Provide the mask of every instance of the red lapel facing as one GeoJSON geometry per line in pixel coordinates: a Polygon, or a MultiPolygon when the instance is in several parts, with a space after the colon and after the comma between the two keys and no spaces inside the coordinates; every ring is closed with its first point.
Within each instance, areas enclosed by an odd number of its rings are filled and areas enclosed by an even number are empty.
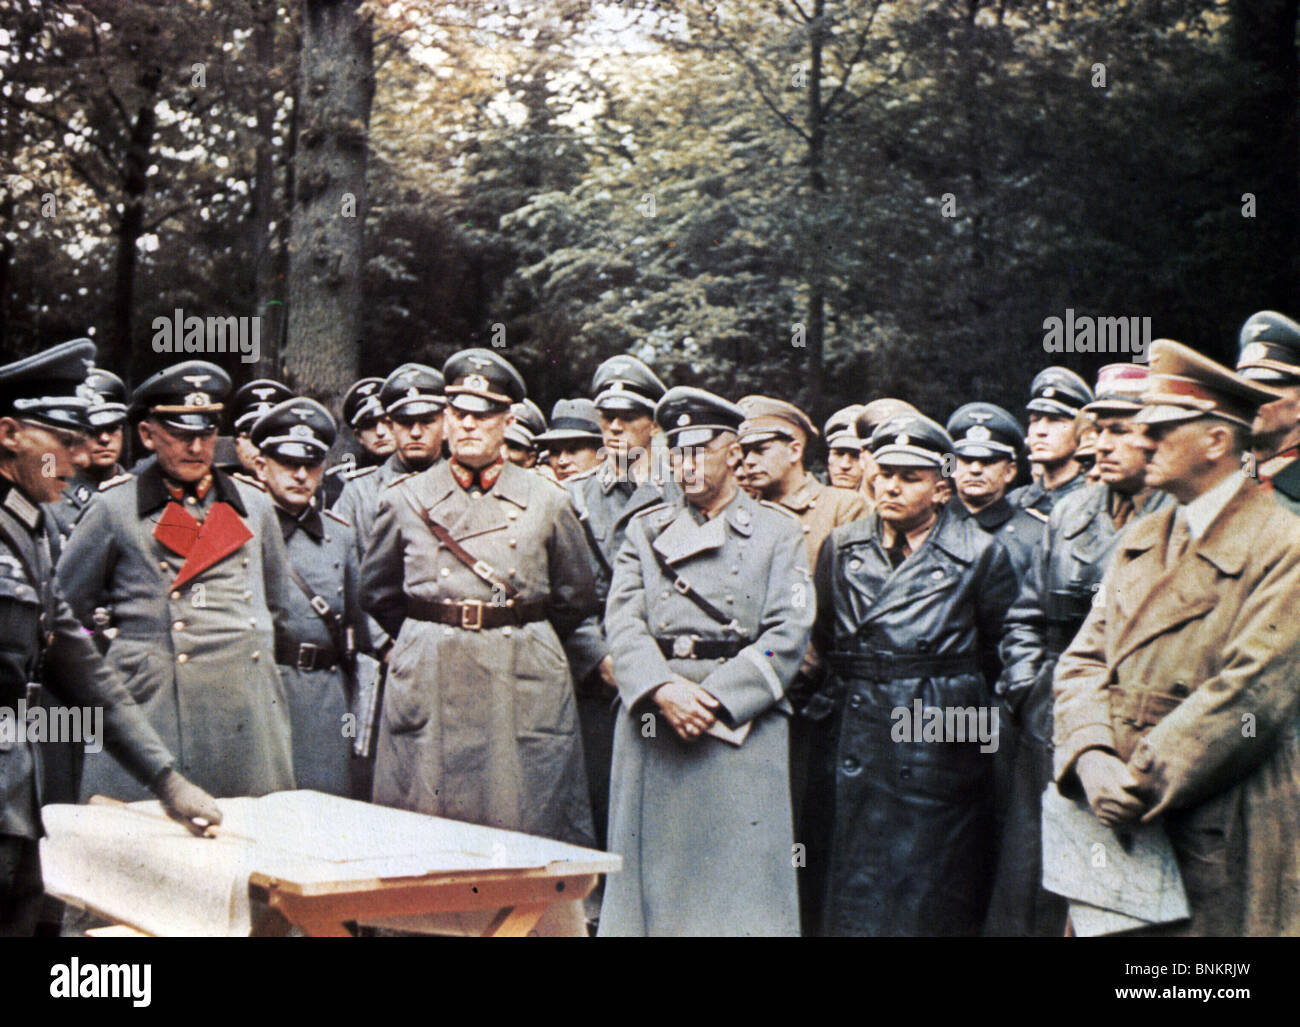
{"type": "Polygon", "coordinates": [[[235,510],[224,502],[215,502],[199,529],[198,535],[186,556],[186,561],[172,585],[174,590],[237,550],[246,542],[253,538],[253,534],[235,510]]]}
{"type": "Polygon", "coordinates": [[[169,502],[153,533],[154,538],[171,552],[183,557],[187,557],[200,533],[200,522],[176,502],[169,502]]]}

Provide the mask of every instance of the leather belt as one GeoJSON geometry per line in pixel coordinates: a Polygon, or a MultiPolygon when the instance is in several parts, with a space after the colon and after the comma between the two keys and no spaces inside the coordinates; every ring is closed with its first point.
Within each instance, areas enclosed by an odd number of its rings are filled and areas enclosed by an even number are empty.
{"type": "Polygon", "coordinates": [[[310,643],[276,642],[276,663],[281,666],[291,667],[303,671],[327,670],[336,667],[339,662],[335,650],[330,646],[321,646],[310,643]]]}
{"type": "Polygon", "coordinates": [[[709,659],[732,658],[751,643],[747,640],[709,640],[686,635],[669,638],[655,638],[656,642],[664,656],[671,659],[709,659]]]}
{"type": "Polygon", "coordinates": [[[1113,717],[1138,729],[1156,725],[1170,712],[1180,704],[1185,697],[1166,693],[1147,691],[1128,691],[1113,685],[1110,688],[1110,704],[1113,717]]]}
{"type": "Polygon", "coordinates": [[[931,654],[901,653],[875,650],[860,652],[830,652],[826,660],[832,670],[843,677],[883,680],[917,677],[979,673],[981,668],[977,657],[971,654],[931,654]]]}
{"type": "Polygon", "coordinates": [[[406,616],[412,619],[448,625],[474,631],[507,626],[518,626],[547,618],[545,600],[511,600],[498,604],[477,600],[454,601],[449,599],[438,602],[408,598],[406,616]]]}

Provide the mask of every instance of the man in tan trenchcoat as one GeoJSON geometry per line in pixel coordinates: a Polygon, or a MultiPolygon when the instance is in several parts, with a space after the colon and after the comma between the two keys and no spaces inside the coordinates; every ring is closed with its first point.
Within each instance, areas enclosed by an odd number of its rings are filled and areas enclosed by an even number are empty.
{"type": "Polygon", "coordinates": [[[1192,916],[1161,932],[1195,935],[1300,934],[1300,755],[1296,719],[1300,709],[1300,623],[1293,606],[1300,589],[1300,519],[1279,506],[1239,469],[1254,410],[1274,395],[1179,344],[1160,339],[1152,344],[1149,382],[1138,419],[1157,443],[1146,481],[1174,495],[1180,505],[1139,520],[1121,537],[1098,602],[1056,667],[1055,680],[1055,777],[1064,795],[1082,788],[1094,813],[1107,826],[1160,820],[1178,857],[1192,916]]]}
{"type": "Polygon", "coordinates": [[[523,399],[524,383],[512,366],[491,351],[473,348],[454,355],[444,368],[448,406],[444,417],[452,458],[397,480],[384,491],[362,568],[362,603],[395,642],[390,653],[375,768],[374,801],[384,805],[587,845],[592,844],[592,826],[574,692],[562,640],[592,611],[595,591],[584,535],[564,491],[502,458],[502,446],[510,405],[523,399]],[[438,538],[444,529],[452,545],[438,538]]]}

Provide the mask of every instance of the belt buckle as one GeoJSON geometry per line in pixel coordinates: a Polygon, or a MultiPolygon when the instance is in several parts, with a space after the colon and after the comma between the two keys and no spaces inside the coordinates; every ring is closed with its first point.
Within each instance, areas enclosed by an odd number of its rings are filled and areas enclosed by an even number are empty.
{"type": "Polygon", "coordinates": [[[460,627],[467,630],[479,631],[482,627],[484,601],[481,600],[474,599],[461,601],[461,620],[460,627]],[[475,616],[471,619],[469,615],[470,610],[475,610],[475,616]]]}
{"type": "Polygon", "coordinates": [[[296,662],[296,669],[303,671],[311,671],[315,669],[316,657],[319,650],[317,646],[311,643],[301,643],[298,648],[298,652],[296,662]],[[310,653],[310,660],[307,659],[307,653],[310,653]]]}
{"type": "Polygon", "coordinates": [[[672,650],[673,658],[684,659],[695,659],[695,636],[678,635],[673,641],[672,650]]]}

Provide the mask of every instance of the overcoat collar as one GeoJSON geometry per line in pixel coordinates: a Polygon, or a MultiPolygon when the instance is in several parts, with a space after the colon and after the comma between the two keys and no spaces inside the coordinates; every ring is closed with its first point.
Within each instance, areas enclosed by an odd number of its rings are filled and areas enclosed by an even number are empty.
{"type": "MultiPolygon", "coordinates": [[[[137,478],[137,513],[142,519],[172,501],[160,467],[156,460],[142,468],[137,478]]],[[[211,470],[215,495],[214,502],[228,503],[242,518],[247,516],[246,509],[235,484],[224,471],[215,466],[211,470]]]]}
{"type": "Polygon", "coordinates": [[[679,503],[672,519],[653,540],[652,545],[670,564],[704,552],[719,549],[725,544],[728,529],[743,537],[752,536],[754,520],[757,512],[755,501],[738,489],[735,497],[720,513],[710,520],[703,521],[685,500],[679,503]]]}

